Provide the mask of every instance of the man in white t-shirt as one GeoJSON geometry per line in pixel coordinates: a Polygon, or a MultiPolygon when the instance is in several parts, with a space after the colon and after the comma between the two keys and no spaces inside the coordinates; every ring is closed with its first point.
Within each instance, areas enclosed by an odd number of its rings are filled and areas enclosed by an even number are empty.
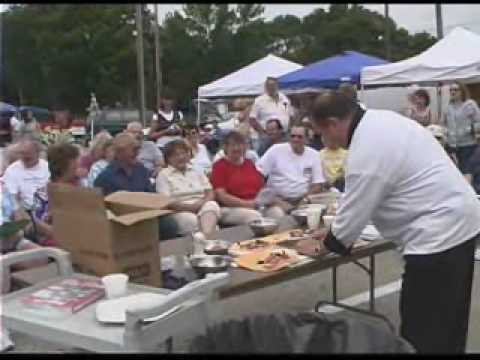
{"type": "Polygon", "coordinates": [[[250,124],[259,134],[261,138],[266,136],[266,124],[269,119],[274,118],[278,119],[281,123],[284,129],[288,129],[293,110],[291,106],[290,101],[285,95],[279,92],[277,79],[272,77],[268,77],[265,83],[265,93],[257,97],[255,100],[250,113],[250,124]]]}
{"type": "Polygon", "coordinates": [[[318,152],[307,146],[307,128],[302,124],[294,124],[289,131],[289,143],[276,144],[271,147],[257,163],[257,168],[263,176],[267,178],[267,188],[272,189],[279,199],[276,204],[286,213],[302,202],[308,202],[309,195],[321,192],[325,189],[326,182],[318,152]]]}
{"type": "Polygon", "coordinates": [[[16,197],[19,202],[28,210],[32,208],[34,193],[39,189],[47,185],[50,175],[47,161],[40,159],[40,154],[43,146],[37,141],[30,139],[22,139],[19,143],[21,157],[7,168],[4,174],[3,181],[5,186],[9,193],[16,197]]]}
{"type": "Polygon", "coordinates": [[[345,191],[334,221],[327,234],[316,235],[328,250],[344,255],[350,254],[354,242],[358,239],[366,225],[371,221],[386,240],[392,240],[403,254],[405,270],[402,279],[400,302],[401,323],[400,334],[414,346],[419,353],[458,353],[465,352],[467,338],[474,267],[474,253],[476,241],[480,241],[480,204],[473,191],[437,140],[421,125],[395,112],[383,110],[365,110],[353,100],[338,92],[329,91],[321,94],[313,104],[312,119],[328,141],[349,150],[345,178],[345,191]]]}

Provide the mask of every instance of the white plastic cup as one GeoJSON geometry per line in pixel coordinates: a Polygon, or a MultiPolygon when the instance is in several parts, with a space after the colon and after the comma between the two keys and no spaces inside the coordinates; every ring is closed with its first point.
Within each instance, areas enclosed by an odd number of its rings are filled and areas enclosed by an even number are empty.
{"type": "Polygon", "coordinates": [[[312,208],[307,210],[307,224],[309,229],[314,230],[318,228],[320,223],[320,218],[322,210],[316,208],[312,208]]]}
{"type": "Polygon", "coordinates": [[[330,227],[333,222],[335,218],[335,216],[331,215],[324,215],[323,218],[324,225],[328,228],[330,227]]]}
{"type": "Polygon", "coordinates": [[[129,276],[125,274],[117,273],[119,274],[112,274],[102,277],[102,282],[105,286],[106,294],[109,299],[120,297],[126,295],[129,276]]]}

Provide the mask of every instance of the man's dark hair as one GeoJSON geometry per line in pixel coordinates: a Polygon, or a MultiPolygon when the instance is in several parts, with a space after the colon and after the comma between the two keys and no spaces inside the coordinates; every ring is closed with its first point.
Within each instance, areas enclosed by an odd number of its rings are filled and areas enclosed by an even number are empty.
{"type": "Polygon", "coordinates": [[[338,92],[339,92],[345,95],[353,100],[357,101],[357,92],[356,85],[349,83],[342,83],[338,88],[338,92]]]}
{"type": "Polygon", "coordinates": [[[59,143],[50,146],[47,151],[47,155],[49,170],[51,175],[51,179],[54,181],[63,176],[68,169],[68,167],[71,161],[76,159],[80,154],[80,152],[77,146],[67,143],[59,143]]]}
{"type": "Polygon", "coordinates": [[[224,146],[225,145],[233,143],[244,144],[248,143],[247,142],[246,138],[244,135],[237,131],[231,131],[224,137],[223,142],[224,146]]]}
{"type": "Polygon", "coordinates": [[[304,135],[307,136],[308,134],[308,127],[301,121],[297,121],[299,120],[295,121],[294,121],[291,125],[288,132],[289,132],[290,135],[293,128],[303,128],[304,132],[304,135]]]}
{"type": "Polygon", "coordinates": [[[351,114],[355,112],[359,105],[353,100],[340,92],[331,90],[327,90],[316,97],[313,104],[312,113],[312,120],[318,123],[324,121],[330,117],[334,117],[343,120],[347,118],[351,114]]]}
{"type": "Polygon", "coordinates": [[[170,141],[165,147],[163,150],[164,157],[167,164],[171,164],[169,162],[170,159],[178,149],[182,149],[183,150],[190,154],[191,154],[191,149],[189,145],[182,139],[178,139],[176,140],[170,141]]]}
{"type": "Polygon", "coordinates": [[[278,82],[278,79],[274,77],[270,76],[267,77],[265,82],[271,81],[278,82]]]}
{"type": "Polygon", "coordinates": [[[280,131],[281,131],[285,130],[283,129],[283,125],[281,123],[278,119],[269,119],[266,123],[267,126],[270,123],[275,123],[280,131]]]}
{"type": "Polygon", "coordinates": [[[416,96],[418,96],[424,98],[426,106],[429,106],[430,102],[430,97],[428,93],[425,89],[419,89],[415,91],[413,95],[416,96]]]}

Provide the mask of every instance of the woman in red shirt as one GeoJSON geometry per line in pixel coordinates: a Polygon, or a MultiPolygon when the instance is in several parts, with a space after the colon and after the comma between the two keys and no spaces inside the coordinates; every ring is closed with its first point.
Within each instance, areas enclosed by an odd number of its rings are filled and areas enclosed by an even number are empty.
{"type": "Polygon", "coordinates": [[[215,192],[217,202],[222,206],[221,211],[221,223],[228,225],[242,225],[261,218],[261,214],[257,209],[255,198],[264,185],[264,180],[261,174],[257,170],[254,164],[251,160],[245,158],[245,154],[247,149],[247,143],[245,138],[240,132],[232,131],[224,138],[224,145],[225,157],[215,162],[212,167],[211,180],[212,185],[215,192]]]}

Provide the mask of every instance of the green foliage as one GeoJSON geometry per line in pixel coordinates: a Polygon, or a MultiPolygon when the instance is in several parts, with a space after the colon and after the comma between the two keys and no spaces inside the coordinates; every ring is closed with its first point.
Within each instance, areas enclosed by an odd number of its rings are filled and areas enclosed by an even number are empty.
{"type": "MultiPolygon", "coordinates": [[[[279,16],[267,22],[263,17],[265,7],[259,4],[185,4],[183,9],[167,16],[160,30],[160,41],[162,48],[163,84],[174,89],[182,107],[189,105],[199,86],[219,78],[270,53],[304,64],[311,63],[347,50],[353,50],[385,58],[385,26],[390,27],[392,61],[398,61],[423,51],[434,43],[435,38],[426,33],[410,34],[390,19],[387,23],[383,15],[370,11],[359,5],[333,4],[326,10],[319,8],[302,18],[291,15],[279,16]]],[[[113,106],[118,100],[125,105],[137,106],[137,82],[135,38],[132,34],[135,29],[135,6],[130,4],[104,4],[100,5],[82,4],[62,4],[40,5],[32,4],[11,6],[3,15],[3,42],[6,88],[5,99],[11,102],[48,107],[58,104],[64,105],[76,112],[84,112],[89,103],[90,92],[94,91],[101,106],[113,106]]],[[[147,107],[154,108],[154,59],[153,14],[143,5],[144,49],[147,107]]]]}

